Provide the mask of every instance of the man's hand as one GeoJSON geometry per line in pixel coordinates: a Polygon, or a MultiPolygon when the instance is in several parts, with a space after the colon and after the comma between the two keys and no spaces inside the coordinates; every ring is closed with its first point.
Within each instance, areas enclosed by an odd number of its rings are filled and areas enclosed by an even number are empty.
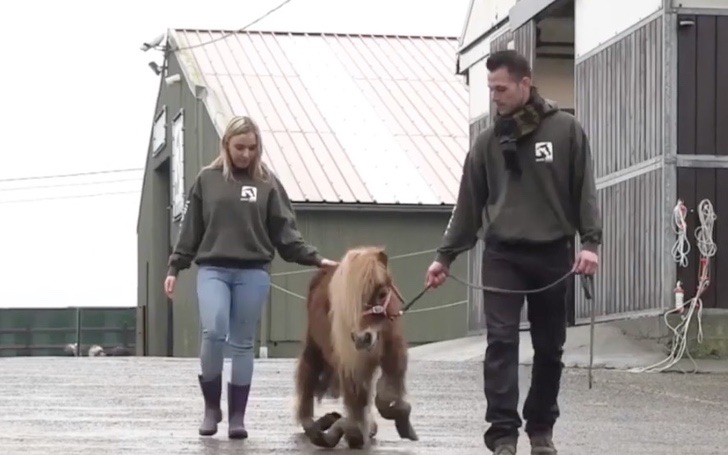
{"type": "Polygon", "coordinates": [[[430,288],[436,288],[443,284],[446,280],[449,272],[448,268],[439,262],[434,261],[429,267],[426,273],[425,285],[430,288]]]}
{"type": "Polygon", "coordinates": [[[586,250],[582,250],[577,257],[574,266],[574,271],[578,274],[593,275],[596,273],[598,266],[598,257],[596,253],[586,250]]]}

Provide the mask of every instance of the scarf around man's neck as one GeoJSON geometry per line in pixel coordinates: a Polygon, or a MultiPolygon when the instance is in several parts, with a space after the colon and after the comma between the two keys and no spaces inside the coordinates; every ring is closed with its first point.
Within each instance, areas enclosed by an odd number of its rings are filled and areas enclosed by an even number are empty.
{"type": "Polygon", "coordinates": [[[529,99],[525,105],[507,117],[496,114],[495,121],[494,133],[502,147],[507,169],[517,175],[521,175],[521,169],[518,159],[516,143],[520,138],[524,137],[533,132],[537,129],[546,112],[546,102],[538,93],[536,88],[532,87],[529,99]]]}

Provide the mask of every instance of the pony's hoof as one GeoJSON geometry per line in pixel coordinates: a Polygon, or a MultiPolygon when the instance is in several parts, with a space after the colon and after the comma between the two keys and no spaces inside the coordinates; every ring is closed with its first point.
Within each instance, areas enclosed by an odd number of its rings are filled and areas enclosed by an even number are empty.
{"type": "Polygon", "coordinates": [[[394,406],[390,407],[395,424],[396,429],[399,435],[403,439],[409,439],[413,441],[417,441],[418,437],[414,429],[411,424],[410,418],[411,410],[411,405],[405,401],[401,401],[394,406]]]}
{"type": "Polygon", "coordinates": [[[375,421],[371,421],[369,428],[369,438],[374,438],[378,432],[378,425],[375,421]]]}
{"type": "Polygon", "coordinates": [[[314,428],[322,432],[327,430],[343,416],[337,412],[331,412],[326,414],[317,420],[314,424],[314,428]]]}
{"type": "Polygon", "coordinates": [[[306,429],[306,435],[312,444],[319,447],[326,448],[333,448],[337,445],[341,438],[341,434],[332,434],[322,431],[320,431],[314,428],[306,429]]]}
{"type": "Polygon", "coordinates": [[[411,412],[411,405],[406,401],[402,400],[388,401],[382,400],[377,397],[375,400],[376,407],[381,417],[387,420],[396,420],[403,417],[408,417],[411,412]]]}
{"type": "Polygon", "coordinates": [[[414,441],[418,441],[418,437],[408,418],[404,419],[399,419],[395,420],[395,426],[399,435],[403,439],[408,439],[414,441]]]}
{"type": "Polygon", "coordinates": [[[327,438],[325,433],[321,432],[312,431],[307,433],[309,439],[313,445],[324,448],[333,448],[337,445],[338,441],[333,441],[327,438]]]}
{"type": "Polygon", "coordinates": [[[350,449],[362,449],[365,443],[364,436],[360,430],[356,429],[356,430],[347,431],[345,434],[345,438],[350,449]]]}

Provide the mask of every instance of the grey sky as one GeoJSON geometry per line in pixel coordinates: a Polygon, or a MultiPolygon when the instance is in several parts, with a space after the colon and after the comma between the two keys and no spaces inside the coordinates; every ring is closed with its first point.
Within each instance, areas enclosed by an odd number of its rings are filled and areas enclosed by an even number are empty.
{"type": "MultiPolygon", "coordinates": [[[[0,129],[2,141],[2,161],[0,167],[0,231],[3,240],[0,294],[0,307],[135,306],[137,282],[136,226],[142,171],[124,172],[70,178],[5,181],[16,178],[134,168],[143,168],[156,97],[158,78],[147,65],[151,59],[161,63],[160,53],[140,51],[139,46],[169,28],[239,29],[283,0],[168,0],[113,2],[83,1],[25,0],[7,8],[0,18],[0,48],[4,61],[0,79],[3,90],[0,129]]],[[[460,36],[470,0],[294,0],[252,28],[275,30],[365,33],[428,34],[460,36]]]]}

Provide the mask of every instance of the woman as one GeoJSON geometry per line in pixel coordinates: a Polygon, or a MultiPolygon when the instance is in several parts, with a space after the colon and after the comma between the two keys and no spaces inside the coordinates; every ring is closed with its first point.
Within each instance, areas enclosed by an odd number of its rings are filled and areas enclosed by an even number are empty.
{"type": "Polygon", "coordinates": [[[169,272],[164,284],[165,292],[172,299],[178,272],[189,267],[194,259],[198,266],[197,289],[200,319],[203,330],[200,355],[201,373],[198,377],[205,405],[204,417],[199,429],[199,435],[214,435],[222,418],[220,403],[222,387],[223,347],[227,335],[232,354],[231,380],[228,384],[228,436],[235,439],[248,437],[244,421],[253,370],[254,356],[253,348],[259,320],[268,296],[270,285],[269,267],[276,250],[285,261],[320,267],[337,263],[321,257],[316,248],[306,243],[297,228],[294,211],[283,186],[261,161],[262,149],[260,131],[255,122],[247,117],[234,117],[228,125],[222,139],[220,155],[199,173],[190,190],[186,203],[178,242],[169,260],[169,272]]]}

